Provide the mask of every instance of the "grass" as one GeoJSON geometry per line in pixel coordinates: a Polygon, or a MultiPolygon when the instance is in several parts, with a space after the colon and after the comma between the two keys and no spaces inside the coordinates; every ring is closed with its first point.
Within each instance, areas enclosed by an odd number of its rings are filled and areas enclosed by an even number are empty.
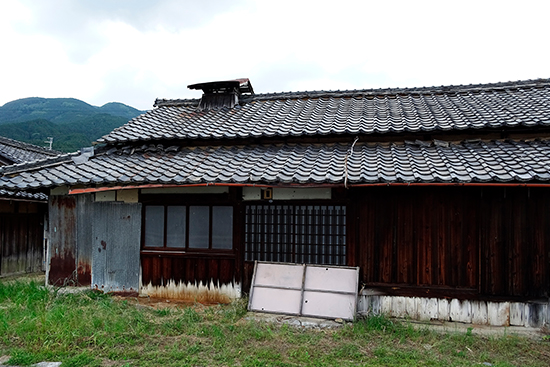
{"type": "Polygon", "coordinates": [[[550,366],[550,341],[543,338],[538,340],[514,336],[498,337],[479,337],[471,332],[442,334],[426,329],[413,328],[410,324],[382,317],[373,317],[355,322],[336,330],[306,330],[293,327],[245,320],[245,301],[239,301],[230,305],[208,306],[199,305],[158,309],[141,306],[130,300],[123,300],[103,294],[90,291],[77,294],[63,294],[50,290],[32,281],[4,282],[0,281],[0,355],[10,355],[9,364],[28,365],[42,361],[61,361],[63,366],[302,366],[466,366],[490,364],[494,366],[550,366]]]}

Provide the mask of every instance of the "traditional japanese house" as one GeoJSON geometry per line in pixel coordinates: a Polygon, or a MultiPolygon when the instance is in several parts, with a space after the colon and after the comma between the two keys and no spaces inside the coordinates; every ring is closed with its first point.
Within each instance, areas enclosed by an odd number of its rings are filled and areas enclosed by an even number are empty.
{"type": "Polygon", "coordinates": [[[156,101],[153,109],[99,139],[94,151],[3,168],[0,187],[9,190],[33,190],[49,194],[51,246],[48,280],[52,284],[72,281],[103,290],[222,301],[240,296],[249,289],[254,261],[360,266],[361,291],[358,309],[362,312],[382,312],[419,319],[437,319],[497,325],[543,326],[548,320],[550,224],[550,80],[532,80],[494,84],[421,88],[255,94],[248,79],[189,85],[203,93],[196,99],[156,101]]]}
{"type": "MultiPolygon", "coordinates": [[[[23,273],[38,272],[43,270],[44,249],[47,244],[44,234],[44,222],[47,218],[47,202],[48,198],[46,194],[38,192],[13,191],[0,189],[0,276],[5,276],[23,273]]],[[[8,165],[52,157],[61,153],[34,145],[3,137],[0,137],[0,166],[8,165]]]]}

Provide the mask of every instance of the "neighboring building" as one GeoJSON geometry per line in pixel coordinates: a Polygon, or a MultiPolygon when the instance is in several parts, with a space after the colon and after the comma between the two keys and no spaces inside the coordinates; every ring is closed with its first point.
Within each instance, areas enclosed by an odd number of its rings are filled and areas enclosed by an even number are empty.
{"type": "MultiPolygon", "coordinates": [[[[22,191],[16,191],[0,190],[0,276],[42,271],[45,245],[47,244],[44,234],[44,222],[46,218],[48,196],[43,193],[30,193],[22,191]]],[[[8,165],[43,159],[58,155],[62,153],[4,137],[0,137],[0,166],[8,165]]]]}
{"type": "Polygon", "coordinates": [[[550,283],[550,79],[480,85],[425,88],[255,94],[247,78],[231,81],[194,84],[190,88],[204,90],[201,100],[156,100],[155,108],[98,140],[101,145],[93,152],[7,167],[1,170],[0,189],[49,192],[51,246],[48,279],[52,285],[72,281],[104,290],[216,301],[237,297],[249,289],[254,261],[262,261],[360,266],[360,311],[386,312],[392,315],[500,325],[542,326],[549,321],[548,295],[550,283]]]}

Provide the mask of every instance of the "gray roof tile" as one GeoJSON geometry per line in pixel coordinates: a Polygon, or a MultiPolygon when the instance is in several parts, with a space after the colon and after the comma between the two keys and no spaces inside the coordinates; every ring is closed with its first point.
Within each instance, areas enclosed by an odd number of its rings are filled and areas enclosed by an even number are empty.
{"type": "Polygon", "coordinates": [[[52,150],[31,144],[3,137],[0,137],[0,160],[6,161],[6,163],[12,164],[39,160],[60,155],[63,153],[53,150],[52,150]]]}
{"type": "Polygon", "coordinates": [[[225,108],[220,110],[196,111],[199,100],[167,101],[157,101],[158,107],[134,119],[98,140],[105,143],[143,141],[159,139],[224,139],[280,136],[304,136],[338,134],[357,134],[421,132],[524,126],[550,126],[550,79],[509,83],[502,83],[489,85],[402,89],[325,92],[310,92],[267,94],[259,94],[244,98],[241,106],[230,110],[225,108]]]}
{"type": "Polygon", "coordinates": [[[347,175],[347,183],[400,182],[469,182],[550,181],[550,145],[548,140],[522,141],[490,141],[451,143],[447,147],[427,142],[420,144],[398,143],[387,144],[357,143],[351,152],[351,144],[322,144],[310,145],[294,144],[272,145],[251,145],[240,148],[223,146],[184,148],[166,155],[163,150],[130,154],[99,154],[78,165],[68,162],[34,171],[27,171],[6,175],[0,179],[0,187],[22,189],[41,188],[64,184],[69,185],[95,183],[99,184],[156,183],[186,184],[203,183],[343,183],[347,175]],[[347,169],[343,166],[347,159],[347,169]]]}

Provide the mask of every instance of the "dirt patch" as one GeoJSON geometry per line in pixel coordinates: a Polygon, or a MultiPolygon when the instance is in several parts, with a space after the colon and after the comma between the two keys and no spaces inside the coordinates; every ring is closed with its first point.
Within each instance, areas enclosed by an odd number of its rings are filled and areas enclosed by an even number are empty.
{"type": "Polygon", "coordinates": [[[121,301],[125,300],[129,303],[141,306],[142,307],[149,307],[157,310],[164,309],[184,308],[189,307],[193,307],[197,309],[203,309],[207,307],[218,305],[220,303],[201,303],[188,301],[186,300],[168,299],[152,297],[129,297],[121,295],[115,295],[114,298],[121,301]]]}

